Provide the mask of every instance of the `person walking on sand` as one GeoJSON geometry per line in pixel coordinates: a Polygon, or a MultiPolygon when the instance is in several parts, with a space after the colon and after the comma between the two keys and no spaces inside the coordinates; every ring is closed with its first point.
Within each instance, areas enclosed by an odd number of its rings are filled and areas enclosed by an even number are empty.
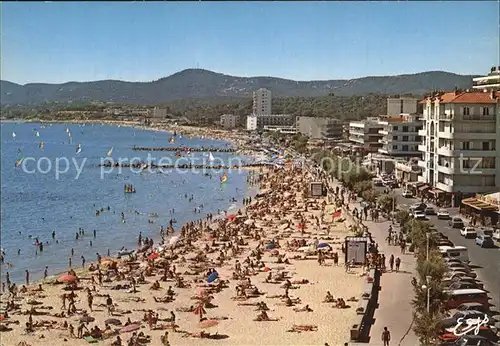
{"type": "Polygon", "coordinates": [[[389,259],[389,264],[391,271],[393,271],[394,265],[394,256],[392,253],[389,259]]]}
{"type": "Polygon", "coordinates": [[[382,333],[381,340],[382,338],[383,344],[385,346],[389,346],[389,343],[391,339],[391,336],[389,331],[387,327],[384,327],[384,329],[382,333]]]}
{"type": "Polygon", "coordinates": [[[397,272],[398,272],[400,268],[401,260],[398,256],[395,261],[396,271],[397,272]]]}
{"type": "Polygon", "coordinates": [[[26,282],[26,286],[30,286],[29,285],[30,274],[28,270],[25,270],[26,275],[25,276],[26,282]]]}

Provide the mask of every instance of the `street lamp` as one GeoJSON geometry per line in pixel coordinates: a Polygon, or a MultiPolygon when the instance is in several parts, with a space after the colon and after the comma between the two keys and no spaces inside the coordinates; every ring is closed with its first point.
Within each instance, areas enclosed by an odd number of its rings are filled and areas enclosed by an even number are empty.
{"type": "Polygon", "coordinates": [[[391,220],[392,224],[394,224],[395,214],[396,197],[395,192],[396,191],[392,190],[393,194],[392,192],[392,215],[391,220]]]}
{"type": "Polygon", "coordinates": [[[422,289],[427,290],[427,296],[426,303],[427,313],[430,314],[430,290],[431,292],[430,282],[432,277],[430,276],[426,276],[426,281],[427,285],[421,285],[422,289]]]}
{"type": "Polygon", "coordinates": [[[430,232],[427,232],[426,235],[426,261],[430,260],[429,259],[429,244],[430,236],[430,232]]]}

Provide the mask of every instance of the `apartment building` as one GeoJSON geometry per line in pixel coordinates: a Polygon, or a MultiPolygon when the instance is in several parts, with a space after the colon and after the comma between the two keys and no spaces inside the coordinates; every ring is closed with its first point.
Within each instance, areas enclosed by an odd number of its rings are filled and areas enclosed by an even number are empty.
{"type": "Polygon", "coordinates": [[[412,114],[421,113],[419,110],[419,99],[412,97],[399,97],[395,98],[387,98],[387,116],[398,116],[401,114],[412,114]]]}
{"type": "Polygon", "coordinates": [[[500,66],[495,66],[490,69],[490,73],[486,76],[482,77],[473,78],[473,89],[484,90],[488,91],[493,90],[497,91],[500,90],[500,66]]]}
{"type": "Polygon", "coordinates": [[[272,95],[270,90],[263,88],[261,88],[253,92],[253,115],[271,115],[272,105],[272,95]]]}
{"type": "Polygon", "coordinates": [[[357,148],[362,150],[368,153],[377,153],[378,149],[382,147],[382,143],[378,141],[383,138],[379,132],[383,128],[378,122],[378,117],[370,117],[365,120],[361,121],[353,121],[349,123],[349,141],[354,144],[357,148]]]}
{"type": "Polygon", "coordinates": [[[291,115],[281,114],[274,114],[270,115],[253,115],[247,116],[246,129],[250,131],[263,130],[265,126],[285,127],[295,126],[295,117],[291,115]]]}
{"type": "Polygon", "coordinates": [[[423,152],[423,158],[417,163],[422,169],[422,175],[418,177],[420,182],[427,184],[433,194],[445,194],[456,204],[463,196],[478,193],[486,193],[498,191],[500,187],[500,117],[499,100],[500,92],[458,91],[448,93],[440,93],[429,96],[421,102],[424,106],[423,114],[424,122],[423,129],[419,131],[422,142],[418,149],[423,152]]]}
{"type": "Polygon", "coordinates": [[[159,107],[154,107],[151,112],[151,117],[156,118],[166,118],[168,114],[168,110],[167,108],[159,107]]]}
{"type": "Polygon", "coordinates": [[[231,114],[224,114],[220,116],[220,125],[226,129],[232,129],[237,127],[239,122],[239,118],[241,118],[237,115],[231,114]]]}
{"type": "Polygon", "coordinates": [[[302,134],[309,137],[311,139],[341,139],[343,135],[343,124],[340,120],[336,119],[329,118],[323,117],[309,117],[301,116],[297,118],[297,131],[302,134]]]}
{"type": "Polygon", "coordinates": [[[420,157],[421,153],[418,148],[418,145],[422,142],[418,131],[422,129],[423,123],[416,114],[400,114],[396,116],[380,116],[378,122],[381,128],[379,131],[381,138],[379,142],[382,146],[377,150],[381,154],[393,157],[420,157]]]}

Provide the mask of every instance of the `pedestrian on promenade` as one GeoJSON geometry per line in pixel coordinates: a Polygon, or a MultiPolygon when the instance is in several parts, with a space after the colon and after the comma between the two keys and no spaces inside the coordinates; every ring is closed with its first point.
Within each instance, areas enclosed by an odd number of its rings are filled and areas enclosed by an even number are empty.
{"type": "Polygon", "coordinates": [[[26,282],[26,286],[29,286],[30,280],[30,274],[28,270],[25,270],[26,275],[25,276],[26,282]]]}
{"type": "Polygon", "coordinates": [[[392,253],[389,259],[389,264],[391,271],[393,271],[394,265],[394,256],[392,253]]]}
{"type": "Polygon", "coordinates": [[[398,272],[400,267],[401,261],[399,257],[397,257],[395,261],[396,268],[396,272],[398,272]]]}
{"type": "Polygon", "coordinates": [[[385,346],[389,346],[389,344],[391,337],[390,333],[387,327],[384,327],[384,329],[382,333],[382,337],[383,345],[385,346]]]}

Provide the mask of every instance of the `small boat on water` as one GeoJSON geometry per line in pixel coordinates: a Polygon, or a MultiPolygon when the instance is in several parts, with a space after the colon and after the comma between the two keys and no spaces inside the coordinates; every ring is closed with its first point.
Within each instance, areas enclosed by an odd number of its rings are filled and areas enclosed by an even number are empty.
{"type": "Polygon", "coordinates": [[[124,188],[124,192],[127,193],[136,193],[135,187],[132,186],[134,185],[129,184],[125,184],[124,188]]]}

